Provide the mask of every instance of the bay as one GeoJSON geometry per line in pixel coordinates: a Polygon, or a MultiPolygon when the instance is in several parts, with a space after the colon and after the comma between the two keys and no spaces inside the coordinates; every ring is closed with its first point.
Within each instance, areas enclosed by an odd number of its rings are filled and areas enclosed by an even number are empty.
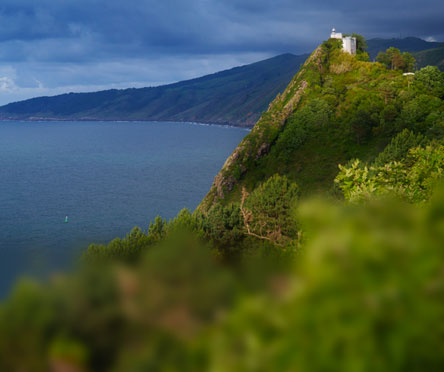
{"type": "Polygon", "coordinates": [[[209,190],[215,176],[228,156],[247,133],[246,129],[187,123],[131,122],[0,122],[0,293],[4,295],[19,276],[28,275],[41,277],[68,267],[90,243],[106,243],[116,237],[124,237],[135,225],[145,229],[158,214],[167,219],[174,217],[182,208],[194,209],[209,190]]]}

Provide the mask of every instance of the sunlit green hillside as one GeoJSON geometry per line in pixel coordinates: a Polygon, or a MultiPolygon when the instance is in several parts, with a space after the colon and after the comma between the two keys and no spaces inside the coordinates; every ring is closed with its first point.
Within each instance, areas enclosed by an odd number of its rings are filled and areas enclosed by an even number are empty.
{"type": "Polygon", "coordinates": [[[436,67],[428,67],[411,75],[405,75],[399,70],[390,70],[379,63],[367,62],[362,58],[344,53],[332,42],[326,42],[315,51],[289,85],[284,93],[276,98],[251,132],[228,159],[222,170],[215,179],[214,185],[200,207],[204,210],[219,201],[225,204],[230,201],[239,201],[243,186],[249,192],[275,173],[284,175],[298,184],[303,195],[317,192],[335,192],[333,180],[338,172],[338,164],[345,164],[355,157],[371,163],[396,135],[406,129],[422,135],[431,140],[441,136],[444,119],[444,110],[442,76],[436,67]]]}

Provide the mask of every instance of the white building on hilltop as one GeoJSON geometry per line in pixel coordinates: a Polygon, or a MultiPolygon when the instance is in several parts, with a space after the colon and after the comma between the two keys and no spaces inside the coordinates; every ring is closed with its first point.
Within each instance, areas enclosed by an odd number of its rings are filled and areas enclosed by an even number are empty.
{"type": "Polygon", "coordinates": [[[356,54],[357,46],[356,38],[348,36],[344,37],[341,33],[336,33],[336,30],[333,28],[330,38],[334,39],[338,39],[342,40],[343,51],[344,51],[353,55],[355,55],[356,54]]]}

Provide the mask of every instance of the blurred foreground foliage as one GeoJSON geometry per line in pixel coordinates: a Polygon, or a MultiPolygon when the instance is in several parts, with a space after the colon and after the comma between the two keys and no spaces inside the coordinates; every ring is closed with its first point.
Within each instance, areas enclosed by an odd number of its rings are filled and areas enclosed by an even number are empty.
{"type": "MultiPolygon", "coordinates": [[[[79,266],[73,273],[54,277],[48,284],[21,281],[0,308],[0,370],[5,371],[348,371],[441,371],[444,367],[444,251],[444,191],[435,187],[430,200],[419,203],[407,203],[395,198],[368,197],[365,203],[348,203],[318,199],[294,203],[298,188],[277,175],[244,205],[263,209],[266,219],[281,210],[290,215],[298,234],[282,228],[289,238],[277,244],[247,234],[239,205],[219,207],[207,215],[183,211],[172,221],[155,220],[146,232],[136,228],[125,238],[105,246],[91,246],[79,266]],[[270,188],[281,197],[274,199],[266,191],[270,188]]],[[[413,150],[411,169],[420,161],[434,157],[441,147],[426,147],[413,150]]]]}

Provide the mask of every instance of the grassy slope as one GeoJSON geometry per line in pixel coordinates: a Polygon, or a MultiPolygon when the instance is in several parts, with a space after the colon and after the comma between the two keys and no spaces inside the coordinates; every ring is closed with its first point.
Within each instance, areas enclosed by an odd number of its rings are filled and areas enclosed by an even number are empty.
{"type": "Polygon", "coordinates": [[[394,95],[400,96],[409,94],[409,78],[402,76],[402,72],[386,70],[380,63],[363,62],[338,50],[331,52],[321,45],[306,63],[282,96],[276,99],[254,129],[244,140],[228,160],[216,178],[211,190],[200,205],[201,210],[209,209],[216,202],[226,203],[240,199],[241,188],[245,186],[247,190],[251,190],[275,173],[283,174],[299,184],[303,193],[308,194],[315,191],[330,191],[340,163],[344,164],[353,158],[360,158],[365,161],[371,161],[382,151],[395,133],[387,134],[376,124],[365,140],[357,140],[357,134],[352,128],[353,115],[363,102],[371,102],[372,110],[379,115],[388,104],[394,103],[394,95]],[[333,112],[327,124],[312,125],[309,129],[309,134],[304,143],[292,151],[289,159],[283,161],[280,152],[285,149],[277,145],[281,139],[291,135],[289,124],[305,106],[317,101],[327,102],[329,107],[333,112]],[[282,108],[298,94],[297,102],[290,112],[282,113],[282,108]],[[265,141],[263,133],[272,133],[265,141]],[[386,89],[393,90],[387,96],[386,89]],[[301,90],[304,83],[308,86],[301,90]],[[262,148],[267,151],[258,152],[262,148]]]}
{"type": "Polygon", "coordinates": [[[96,120],[152,120],[191,121],[251,126],[256,122],[271,100],[284,89],[305,60],[307,55],[298,56],[285,54],[270,59],[195,79],[164,86],[151,88],[112,90],[90,93],[73,93],[50,97],[41,97],[7,105],[0,108],[0,118],[23,119],[38,118],[96,120]]]}
{"type": "Polygon", "coordinates": [[[200,209],[205,210],[209,208],[216,202],[220,200],[230,200],[232,195],[239,195],[240,191],[238,186],[239,180],[245,182],[245,174],[263,173],[263,170],[257,167],[258,162],[264,154],[268,153],[270,148],[277,138],[282,129],[294,110],[298,107],[299,101],[307,89],[308,85],[306,78],[311,71],[319,69],[322,65],[326,55],[322,48],[319,46],[307,60],[299,72],[293,79],[285,90],[282,95],[278,95],[273,102],[271,102],[268,109],[256,124],[253,129],[243,140],[226,161],[222,169],[216,177],[212,187],[207,195],[199,206],[200,209]]]}

